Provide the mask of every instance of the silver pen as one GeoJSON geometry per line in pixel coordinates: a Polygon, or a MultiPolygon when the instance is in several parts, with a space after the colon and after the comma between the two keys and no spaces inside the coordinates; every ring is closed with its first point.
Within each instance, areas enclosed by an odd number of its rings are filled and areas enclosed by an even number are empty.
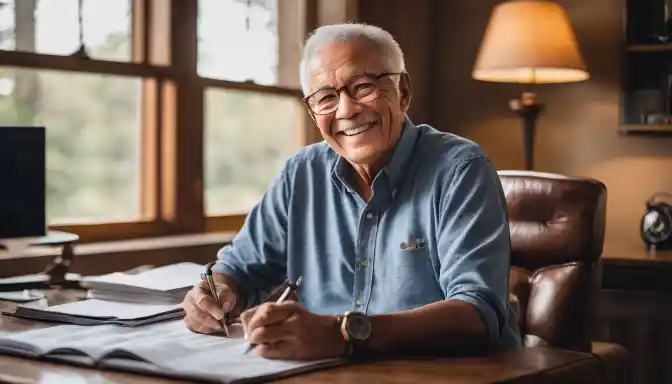
{"type": "MultiPolygon", "coordinates": [[[[299,276],[296,281],[295,283],[289,283],[284,291],[281,296],[277,299],[276,304],[279,304],[285,301],[289,296],[289,295],[297,290],[301,282],[303,276],[299,276]]],[[[246,349],[245,354],[249,353],[256,345],[257,344],[251,344],[251,342],[248,346],[247,351],[246,349]]]]}
{"type": "MultiPolygon", "coordinates": [[[[216,287],[212,274],[211,268],[214,266],[215,262],[211,262],[206,265],[206,272],[201,274],[201,277],[206,280],[209,288],[210,293],[215,302],[219,304],[219,300],[217,292],[216,287]]],[[[223,318],[219,320],[223,328],[227,335],[229,335],[228,322],[228,313],[226,313],[223,318]]]]}

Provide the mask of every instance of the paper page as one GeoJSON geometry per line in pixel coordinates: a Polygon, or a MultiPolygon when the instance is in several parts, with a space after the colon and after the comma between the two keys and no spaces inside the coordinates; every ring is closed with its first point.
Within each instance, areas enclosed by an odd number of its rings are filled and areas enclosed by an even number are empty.
{"type": "Polygon", "coordinates": [[[3,345],[10,341],[33,345],[46,354],[55,350],[59,350],[65,352],[67,350],[78,350],[96,359],[103,355],[110,348],[114,348],[115,345],[124,343],[133,338],[139,328],[131,328],[112,325],[90,326],[66,325],[60,325],[51,327],[23,332],[16,333],[0,338],[0,345],[3,345]]]}
{"type": "Polygon", "coordinates": [[[103,290],[106,284],[120,285],[154,290],[167,291],[193,286],[200,278],[200,274],[204,272],[206,266],[193,263],[185,262],[152,269],[148,271],[133,275],[119,272],[100,276],[86,276],[81,279],[87,287],[101,287],[103,290]]]}
{"type": "Polygon", "coordinates": [[[45,298],[45,296],[42,292],[35,290],[30,290],[26,289],[21,291],[0,292],[0,300],[15,302],[20,303],[27,303],[32,301],[39,300],[45,298]]]}
{"type": "Polygon", "coordinates": [[[123,293],[110,290],[89,290],[87,294],[87,298],[111,301],[124,302],[141,303],[164,304],[168,305],[173,304],[178,304],[182,302],[186,294],[187,293],[177,293],[168,295],[146,294],[131,292],[123,292],[123,293]]]}
{"type": "MultiPolygon", "coordinates": [[[[0,284],[13,284],[35,282],[48,282],[49,276],[45,274],[33,274],[31,275],[25,275],[0,278],[0,284]]],[[[82,277],[78,274],[68,273],[66,275],[66,280],[71,281],[77,281],[82,277]]]]}
{"type": "MultiPolygon", "coordinates": [[[[138,332],[133,339],[129,339],[126,343],[118,343],[114,348],[126,351],[167,371],[194,377],[216,377],[230,379],[268,375],[313,365],[321,363],[314,361],[286,361],[266,359],[255,355],[254,353],[246,354],[247,344],[242,335],[242,330],[234,325],[233,329],[235,336],[231,338],[217,335],[205,335],[192,332],[187,329],[182,321],[174,321],[166,323],[157,324],[142,328],[142,332],[138,332]]],[[[112,358],[116,357],[113,353],[106,355],[112,358]]]]}
{"type": "Polygon", "coordinates": [[[110,301],[91,299],[79,301],[53,306],[43,309],[46,311],[63,313],[71,315],[102,318],[115,317],[122,320],[128,320],[153,316],[180,308],[180,304],[171,304],[169,305],[110,301]]]}

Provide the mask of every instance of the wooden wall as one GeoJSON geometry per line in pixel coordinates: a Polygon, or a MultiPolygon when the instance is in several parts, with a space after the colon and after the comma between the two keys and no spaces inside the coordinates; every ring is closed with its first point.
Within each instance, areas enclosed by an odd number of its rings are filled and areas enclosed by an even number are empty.
{"type": "MultiPolygon", "coordinates": [[[[618,136],[621,57],[621,24],[622,0],[561,0],[573,24],[592,79],[583,83],[537,86],[536,91],[548,107],[539,121],[535,155],[535,169],[543,171],[595,177],[607,184],[609,194],[607,228],[607,242],[629,247],[641,245],[638,228],[645,200],[657,190],[672,190],[672,138],[647,138],[618,136]]],[[[471,77],[471,70],[492,9],[500,0],[457,0],[445,1],[423,0],[359,0],[359,19],[386,28],[394,34],[405,52],[409,71],[413,79],[415,91],[410,114],[416,123],[429,123],[442,130],[454,132],[481,143],[499,169],[520,169],[523,165],[521,121],[508,108],[508,101],[523,90],[521,86],[474,81],[471,77]]]]}
{"type": "Polygon", "coordinates": [[[432,1],[423,0],[410,2],[406,0],[359,0],[358,18],[361,21],[377,25],[392,33],[404,52],[406,68],[412,79],[413,95],[409,112],[409,117],[416,123],[428,123],[431,119],[432,98],[433,93],[431,89],[433,84],[434,70],[433,58],[428,54],[433,47],[432,30],[434,24],[427,22],[436,16],[432,13],[432,1]]]}

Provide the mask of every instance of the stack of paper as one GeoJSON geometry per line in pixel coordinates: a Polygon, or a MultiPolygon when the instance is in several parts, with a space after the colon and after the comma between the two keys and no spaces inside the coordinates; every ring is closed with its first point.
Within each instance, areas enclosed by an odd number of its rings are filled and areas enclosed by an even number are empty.
{"type": "Polygon", "coordinates": [[[205,266],[188,262],[184,262],[153,269],[137,274],[129,274],[120,272],[97,276],[86,276],[81,278],[80,285],[90,290],[89,297],[104,300],[164,304],[177,304],[181,302],[185,295],[200,278],[200,274],[204,271],[205,266]]]}
{"type": "Polygon", "coordinates": [[[13,310],[2,312],[8,315],[34,320],[81,325],[97,325],[112,324],[133,327],[182,318],[185,314],[180,305],[166,305],[104,301],[93,299],[89,299],[70,303],[43,308],[33,308],[25,306],[17,306],[13,310]]]}

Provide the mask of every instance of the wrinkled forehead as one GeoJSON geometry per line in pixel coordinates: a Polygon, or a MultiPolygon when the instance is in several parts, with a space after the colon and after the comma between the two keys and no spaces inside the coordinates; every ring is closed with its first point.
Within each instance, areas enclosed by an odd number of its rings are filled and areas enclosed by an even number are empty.
{"type": "Polygon", "coordinates": [[[352,78],[363,73],[381,73],[389,70],[386,61],[374,44],[364,40],[355,40],[336,43],[324,46],[314,53],[307,65],[306,81],[308,94],[326,87],[332,87],[339,88],[352,78]]]}

